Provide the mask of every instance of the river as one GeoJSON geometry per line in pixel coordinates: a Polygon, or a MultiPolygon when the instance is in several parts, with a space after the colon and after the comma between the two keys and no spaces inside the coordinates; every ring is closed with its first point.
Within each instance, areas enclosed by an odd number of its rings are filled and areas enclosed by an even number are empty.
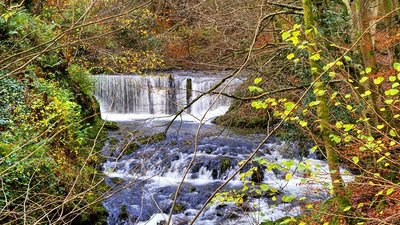
{"type": "MultiPolygon", "coordinates": [[[[171,224],[189,224],[207,199],[238,167],[238,163],[246,158],[266,135],[262,134],[239,134],[211,123],[212,119],[228,111],[230,100],[226,97],[215,95],[206,95],[191,107],[173,123],[164,140],[158,141],[143,140],[143,137],[157,134],[163,131],[173,115],[199,94],[206,91],[221,80],[225,74],[183,71],[173,71],[168,76],[156,75],[143,76],[137,75],[96,76],[96,97],[101,104],[102,119],[119,122],[119,131],[108,131],[109,138],[102,152],[109,158],[102,168],[107,177],[106,182],[111,188],[112,196],[102,203],[109,212],[108,223],[112,225],[117,224],[164,224],[171,210],[174,194],[190,162],[195,158],[178,195],[171,224]]],[[[317,159],[308,150],[300,149],[296,142],[286,142],[272,137],[261,149],[256,156],[258,160],[262,159],[272,163],[291,162],[287,171],[269,170],[262,166],[258,166],[260,172],[250,189],[256,190],[262,183],[277,190],[277,194],[274,198],[266,192],[255,194],[250,191],[246,191],[244,203],[236,204],[232,202],[212,202],[194,224],[259,224],[264,221],[299,215],[307,203],[313,200],[325,199],[329,197],[329,177],[326,162],[317,159]],[[287,203],[282,200],[283,196],[293,196],[297,199],[287,203]],[[308,166],[307,172],[299,170],[299,163],[308,166]],[[288,172],[294,175],[291,179],[287,179],[288,172]]],[[[244,180],[236,176],[222,191],[241,191],[244,180]]],[[[224,92],[231,93],[243,80],[235,78],[225,87],[224,92]]],[[[246,167],[243,172],[258,165],[254,164],[246,167]]]]}

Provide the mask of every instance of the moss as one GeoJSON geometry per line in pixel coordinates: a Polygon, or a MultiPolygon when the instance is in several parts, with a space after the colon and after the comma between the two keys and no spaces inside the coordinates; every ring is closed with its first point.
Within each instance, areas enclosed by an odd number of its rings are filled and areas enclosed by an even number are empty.
{"type": "Polygon", "coordinates": [[[114,137],[110,137],[109,139],[109,143],[112,145],[115,145],[119,143],[118,139],[114,137]]]}
{"type": "Polygon", "coordinates": [[[252,116],[246,117],[240,116],[234,112],[232,112],[216,118],[213,122],[219,125],[222,125],[231,127],[252,128],[267,128],[269,124],[269,118],[262,116],[252,116]]]}
{"type": "Polygon", "coordinates": [[[114,177],[112,178],[111,179],[111,180],[113,183],[118,185],[123,183],[124,181],[122,178],[114,177]]]}
{"type": "Polygon", "coordinates": [[[185,210],[185,206],[184,205],[180,203],[176,203],[174,206],[173,211],[177,213],[183,212],[185,210]]]}
{"type": "MultiPolygon", "coordinates": [[[[96,141],[95,150],[99,152],[100,151],[103,149],[105,142],[105,141],[107,138],[107,132],[102,129],[102,125],[104,121],[98,118],[97,118],[90,128],[87,135],[87,139],[91,141],[96,141]]],[[[93,142],[88,144],[88,146],[92,146],[93,144],[93,142]]]]}
{"type": "Polygon", "coordinates": [[[118,123],[109,121],[107,121],[106,123],[105,121],[104,127],[105,129],[115,131],[119,129],[118,123]]]}
{"type": "Polygon", "coordinates": [[[79,225],[93,224],[94,225],[107,225],[107,223],[108,211],[100,204],[102,203],[98,203],[94,205],[92,205],[92,206],[87,212],[80,214],[77,218],[73,220],[72,224],[79,225]]]}
{"type": "Polygon", "coordinates": [[[118,218],[122,220],[130,218],[129,217],[129,215],[126,205],[123,205],[120,210],[118,218]]]}
{"type": "Polygon", "coordinates": [[[140,145],[139,144],[135,142],[132,142],[128,144],[124,152],[124,154],[130,154],[134,152],[135,151],[140,148],[140,145]]]}
{"type": "Polygon", "coordinates": [[[159,133],[152,135],[139,138],[137,141],[138,142],[142,144],[151,144],[159,142],[165,139],[166,137],[167,136],[163,133],[159,133]]]}
{"type": "Polygon", "coordinates": [[[230,168],[231,164],[230,163],[230,159],[226,157],[222,157],[220,160],[220,169],[221,173],[223,173],[230,168]]]}

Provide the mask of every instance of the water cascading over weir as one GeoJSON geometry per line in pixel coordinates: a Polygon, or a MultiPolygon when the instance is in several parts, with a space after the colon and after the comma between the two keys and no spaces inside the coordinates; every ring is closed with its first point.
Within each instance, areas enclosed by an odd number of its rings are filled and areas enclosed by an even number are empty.
{"type": "MultiPolygon", "coordinates": [[[[174,72],[173,75],[101,75],[95,76],[96,84],[96,88],[95,95],[100,103],[102,118],[108,120],[129,120],[167,117],[176,113],[191,102],[195,98],[200,94],[206,92],[221,80],[222,76],[210,75],[198,72],[174,72]]],[[[184,120],[197,120],[207,113],[208,118],[214,116],[221,115],[227,111],[230,102],[228,98],[217,94],[204,96],[187,109],[183,117],[184,120]]],[[[222,85],[216,92],[224,88],[223,93],[232,93],[234,89],[241,81],[239,79],[235,79],[222,85]]]]}

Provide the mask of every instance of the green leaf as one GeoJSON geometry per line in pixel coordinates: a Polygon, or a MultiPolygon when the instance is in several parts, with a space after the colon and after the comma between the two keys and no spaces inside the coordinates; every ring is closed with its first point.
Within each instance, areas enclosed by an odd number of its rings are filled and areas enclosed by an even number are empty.
{"type": "Polygon", "coordinates": [[[399,92],[399,90],[397,89],[391,89],[386,91],[385,90],[385,95],[388,95],[393,96],[398,94],[399,92]]]}
{"type": "Polygon", "coordinates": [[[285,109],[286,111],[290,111],[297,105],[293,102],[287,102],[285,103],[284,104],[285,109]]]}
{"type": "Polygon", "coordinates": [[[346,61],[351,61],[352,60],[349,56],[345,55],[344,58],[346,61]]]}
{"type": "Polygon", "coordinates": [[[365,73],[368,74],[372,72],[372,69],[368,67],[368,68],[365,69],[365,73]]]}
{"type": "Polygon", "coordinates": [[[393,66],[399,73],[400,71],[400,63],[396,62],[396,64],[395,62],[393,66]]]}
{"type": "Polygon", "coordinates": [[[300,35],[300,31],[294,31],[292,34],[292,36],[297,37],[300,35]]]}
{"type": "Polygon", "coordinates": [[[352,110],[354,108],[350,105],[348,105],[345,107],[349,110],[352,110]]]}
{"type": "Polygon", "coordinates": [[[309,105],[310,107],[318,105],[322,102],[320,101],[313,101],[309,103],[309,105]]]}
{"type": "Polygon", "coordinates": [[[316,67],[312,67],[311,70],[312,73],[314,73],[318,71],[318,68],[316,67]]]}
{"type": "Polygon", "coordinates": [[[343,211],[344,212],[346,212],[350,210],[351,208],[351,206],[348,206],[344,208],[343,211]]]}
{"type": "Polygon", "coordinates": [[[316,90],[318,91],[314,92],[316,95],[317,96],[324,96],[326,92],[326,90],[316,90]]]}
{"type": "Polygon", "coordinates": [[[301,121],[299,122],[300,126],[305,127],[309,124],[305,121],[301,121]]]}
{"type": "Polygon", "coordinates": [[[359,82],[362,83],[363,83],[368,80],[368,77],[365,76],[361,78],[359,82]]]}
{"type": "Polygon", "coordinates": [[[344,124],[343,127],[345,132],[347,132],[353,129],[354,128],[354,124],[344,124]]]}
{"type": "Polygon", "coordinates": [[[269,106],[264,102],[259,100],[260,101],[252,101],[251,105],[253,108],[260,109],[265,109],[269,106]]]}
{"type": "Polygon", "coordinates": [[[263,92],[264,90],[262,88],[255,86],[249,86],[248,88],[250,92],[263,92]]]}
{"type": "Polygon", "coordinates": [[[393,104],[394,100],[392,99],[388,99],[384,101],[386,105],[387,104],[389,105],[393,104]]]}
{"type": "Polygon", "coordinates": [[[394,191],[394,189],[393,188],[389,188],[386,192],[386,194],[387,196],[392,194],[394,191]]]}
{"type": "Polygon", "coordinates": [[[329,135],[330,138],[332,138],[330,139],[336,143],[340,143],[342,140],[339,136],[332,134],[329,135]]]}
{"type": "Polygon", "coordinates": [[[359,162],[359,158],[357,156],[353,156],[355,157],[352,157],[353,162],[356,164],[359,162]]]}
{"type": "Polygon", "coordinates": [[[266,191],[270,189],[269,185],[265,184],[261,184],[260,187],[262,191],[266,191]]]}
{"type": "Polygon", "coordinates": [[[393,129],[391,129],[389,133],[390,136],[394,137],[398,136],[396,134],[396,131],[393,129]]]}
{"type": "Polygon", "coordinates": [[[257,85],[263,80],[261,77],[259,78],[257,78],[254,80],[254,84],[257,85]]]}
{"type": "Polygon", "coordinates": [[[291,35],[289,32],[283,32],[282,34],[282,38],[284,41],[288,39],[291,35]]]}
{"type": "Polygon", "coordinates": [[[315,152],[318,148],[318,146],[315,146],[310,149],[311,152],[315,152]]]}
{"type": "Polygon", "coordinates": [[[396,76],[389,76],[389,81],[394,82],[397,80],[396,76]]]}
{"type": "Polygon", "coordinates": [[[292,37],[288,40],[291,40],[293,45],[297,46],[299,43],[299,38],[297,37],[292,37]]]}
{"type": "Polygon", "coordinates": [[[310,60],[315,61],[319,61],[320,59],[320,54],[317,53],[313,55],[310,57],[310,60]]]}
{"type": "Polygon", "coordinates": [[[290,60],[292,60],[295,56],[295,54],[294,53],[290,53],[286,58],[290,60]]]}
{"type": "Polygon", "coordinates": [[[381,84],[384,80],[384,77],[380,77],[382,76],[378,77],[374,79],[374,83],[377,85],[381,84]]]}
{"type": "Polygon", "coordinates": [[[291,195],[289,196],[282,196],[282,201],[288,203],[292,202],[296,197],[297,196],[291,195]]]}
{"type": "Polygon", "coordinates": [[[296,29],[294,30],[301,28],[302,25],[301,24],[297,24],[297,23],[293,25],[293,29],[296,29]]]}
{"type": "Polygon", "coordinates": [[[291,179],[293,176],[291,173],[287,173],[285,176],[285,180],[287,180],[287,181],[291,179]]]}
{"type": "Polygon", "coordinates": [[[368,90],[366,91],[362,94],[361,95],[362,97],[366,97],[371,95],[372,93],[372,92],[368,90]]]}

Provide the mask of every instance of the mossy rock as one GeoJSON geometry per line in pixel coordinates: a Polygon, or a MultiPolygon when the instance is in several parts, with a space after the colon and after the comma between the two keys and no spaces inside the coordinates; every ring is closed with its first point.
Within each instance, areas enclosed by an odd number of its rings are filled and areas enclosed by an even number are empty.
{"type": "Polygon", "coordinates": [[[97,204],[92,205],[89,209],[85,211],[72,221],[72,224],[79,225],[93,224],[94,225],[107,225],[107,218],[109,215],[108,211],[103,207],[101,203],[97,203],[97,204]]]}
{"type": "Polygon", "coordinates": [[[163,140],[165,140],[166,136],[165,133],[159,133],[152,135],[139,138],[137,141],[138,143],[145,144],[151,144],[159,142],[163,140]]]}
{"type": "Polygon", "coordinates": [[[223,173],[228,170],[231,166],[231,164],[230,159],[226,157],[222,157],[220,160],[220,172],[223,173]]]}
{"type": "Polygon", "coordinates": [[[294,222],[296,221],[295,219],[291,222],[284,223],[285,220],[285,222],[290,220],[292,218],[288,216],[286,217],[284,217],[274,221],[271,221],[269,220],[261,222],[260,225],[274,225],[287,224],[289,225],[294,224],[298,224],[294,222]]]}
{"type": "Polygon", "coordinates": [[[126,205],[123,205],[121,208],[120,212],[119,213],[119,219],[124,220],[129,218],[129,213],[127,209],[126,205]]]}
{"type": "Polygon", "coordinates": [[[185,210],[185,206],[184,205],[180,203],[176,203],[174,206],[173,211],[177,213],[183,212],[185,210]]]}
{"type": "Polygon", "coordinates": [[[109,121],[106,121],[104,125],[104,128],[108,130],[114,131],[119,130],[119,128],[118,123],[109,121]]]}
{"type": "Polygon", "coordinates": [[[228,113],[228,114],[221,116],[217,117],[213,122],[219,125],[222,125],[231,127],[252,128],[267,128],[270,122],[269,118],[261,116],[259,117],[253,116],[247,117],[243,117],[239,116],[234,113],[228,113]]]}
{"type": "Polygon", "coordinates": [[[132,142],[128,144],[124,151],[124,154],[131,154],[140,148],[140,145],[139,144],[135,142],[132,142]]]}
{"type": "Polygon", "coordinates": [[[119,143],[118,139],[114,137],[110,137],[109,139],[109,143],[112,145],[115,145],[119,143]]]}

